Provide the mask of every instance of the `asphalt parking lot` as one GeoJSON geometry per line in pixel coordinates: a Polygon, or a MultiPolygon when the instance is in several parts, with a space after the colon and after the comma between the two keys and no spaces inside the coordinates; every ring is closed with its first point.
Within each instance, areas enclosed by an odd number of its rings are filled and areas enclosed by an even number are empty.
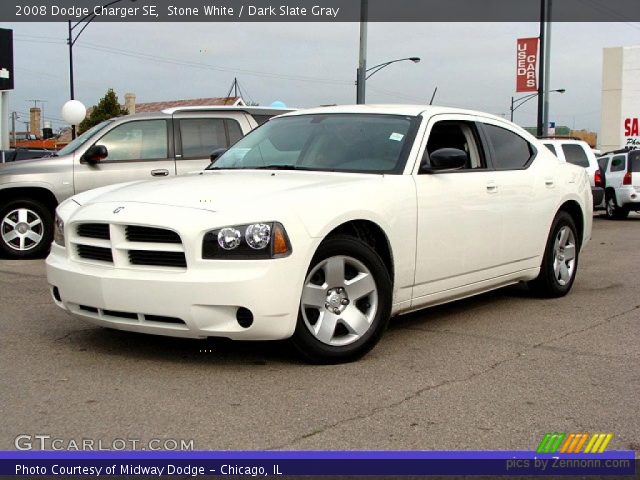
{"type": "Polygon", "coordinates": [[[614,432],[609,449],[640,449],[640,299],[638,284],[640,272],[640,215],[633,214],[624,222],[595,217],[593,239],[582,256],[573,292],[561,300],[542,300],[531,297],[524,288],[514,287],[395,319],[379,346],[359,363],[322,367],[305,365],[281,343],[241,343],[196,341],[140,335],[97,328],[65,314],[52,304],[48,291],[43,260],[23,262],[0,260],[0,449],[15,449],[14,440],[20,434],[52,436],[68,440],[99,439],[108,444],[114,439],[192,439],[196,449],[534,449],[546,432],[614,432]]]}

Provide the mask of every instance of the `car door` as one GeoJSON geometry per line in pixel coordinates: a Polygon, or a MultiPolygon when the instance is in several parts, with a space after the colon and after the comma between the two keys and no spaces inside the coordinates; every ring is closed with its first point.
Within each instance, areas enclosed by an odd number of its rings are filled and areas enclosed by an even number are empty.
{"type": "Polygon", "coordinates": [[[414,172],[417,197],[417,234],[415,278],[412,307],[427,304],[443,292],[484,280],[492,275],[491,270],[501,261],[494,241],[501,236],[502,224],[500,209],[500,192],[497,188],[495,175],[484,147],[475,117],[464,115],[436,115],[430,119],[421,150],[421,162],[428,166],[430,154],[441,148],[454,148],[466,151],[470,160],[464,168],[454,171],[422,173],[417,165],[414,172]]]}
{"type": "Polygon", "coordinates": [[[122,182],[151,179],[157,177],[175,176],[175,162],[173,158],[171,135],[171,123],[166,119],[138,119],[117,124],[97,140],[92,145],[104,145],[107,149],[108,157],[95,164],[91,164],[81,158],[76,160],[74,167],[74,189],[76,193],[103,186],[122,182]]]}
{"type": "Polygon", "coordinates": [[[258,124],[242,112],[215,112],[215,116],[210,113],[186,112],[179,112],[174,115],[174,125],[176,152],[176,173],[179,175],[204,169],[210,164],[210,156],[213,151],[222,148],[229,148],[258,124]]]}
{"type": "Polygon", "coordinates": [[[609,165],[610,159],[610,157],[606,156],[608,157],[601,157],[597,159],[598,163],[601,173],[602,177],[602,181],[603,187],[607,188],[607,173],[609,165]]]}
{"type": "Polygon", "coordinates": [[[493,238],[493,243],[499,251],[499,260],[500,268],[495,272],[503,275],[539,266],[539,257],[543,252],[553,211],[560,195],[561,186],[557,177],[558,160],[544,151],[538,152],[537,147],[508,124],[490,120],[486,120],[480,123],[495,167],[494,178],[500,193],[499,211],[502,225],[501,236],[493,238]]]}
{"type": "Polygon", "coordinates": [[[612,157],[607,175],[607,185],[616,189],[620,188],[623,184],[623,180],[627,169],[626,160],[626,154],[619,154],[612,157]]]}

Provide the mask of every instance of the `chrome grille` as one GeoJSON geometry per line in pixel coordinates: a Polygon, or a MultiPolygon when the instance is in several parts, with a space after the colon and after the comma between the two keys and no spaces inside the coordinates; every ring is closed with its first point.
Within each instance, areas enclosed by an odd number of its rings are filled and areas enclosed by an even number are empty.
{"type": "Polygon", "coordinates": [[[186,324],[183,320],[179,318],[160,315],[144,314],[140,314],[133,312],[116,311],[112,310],[102,309],[96,307],[84,305],[77,305],[71,308],[73,310],[77,309],[78,313],[84,312],[100,318],[110,317],[125,320],[130,320],[134,322],[142,321],[145,322],[151,322],[167,324],[172,324],[178,326],[185,326],[186,324]]]}
{"type": "Polygon", "coordinates": [[[109,248],[98,247],[87,245],[77,244],[77,253],[79,257],[86,259],[109,263],[113,263],[113,259],[112,250],[109,248]]]}
{"type": "Polygon", "coordinates": [[[141,268],[146,267],[162,267],[174,269],[185,269],[187,265],[185,252],[179,234],[171,230],[150,226],[89,223],[79,223],[71,228],[70,242],[74,247],[78,259],[112,264],[117,267],[141,268]]]}
{"type": "Polygon", "coordinates": [[[78,225],[77,230],[78,236],[89,238],[102,239],[109,240],[110,238],[109,224],[88,223],[78,225]]]}
{"type": "Polygon", "coordinates": [[[162,266],[166,266],[186,268],[186,259],[183,252],[145,251],[147,250],[129,250],[128,254],[130,263],[134,265],[162,266]]]}
{"type": "Polygon", "coordinates": [[[126,236],[126,240],[134,242],[161,243],[174,243],[178,244],[182,243],[179,235],[175,232],[170,230],[150,227],[129,225],[125,227],[126,236]]]}

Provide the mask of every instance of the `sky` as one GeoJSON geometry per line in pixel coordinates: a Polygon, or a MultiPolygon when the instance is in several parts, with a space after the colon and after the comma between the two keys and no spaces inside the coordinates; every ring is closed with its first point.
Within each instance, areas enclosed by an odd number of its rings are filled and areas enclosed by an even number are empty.
{"type": "MultiPolygon", "coordinates": [[[[135,93],[139,102],[225,96],[236,76],[244,93],[244,100],[266,105],[278,100],[291,107],[355,103],[355,77],[358,60],[359,23],[93,23],[88,26],[74,47],[75,84],[76,98],[88,106],[96,104],[109,88],[113,88],[123,104],[125,92],[135,93]]],[[[399,58],[417,56],[423,60],[419,63],[403,62],[388,66],[367,81],[367,103],[428,103],[437,86],[436,104],[474,109],[508,117],[511,97],[523,95],[515,92],[515,55],[517,38],[538,36],[537,23],[370,23],[368,33],[368,66],[399,58]]],[[[565,94],[550,94],[550,120],[572,128],[599,131],[603,47],[640,45],[640,23],[623,22],[619,23],[555,23],[551,30],[551,89],[567,89],[565,94]]],[[[35,98],[43,101],[45,119],[51,121],[55,130],[65,125],[61,118],[61,107],[69,97],[67,23],[0,23],[0,28],[14,29],[15,90],[10,95],[10,111],[17,110],[21,121],[28,121],[28,112],[35,98]]],[[[515,111],[515,122],[525,126],[536,125],[536,103],[534,99],[515,111]]]]}

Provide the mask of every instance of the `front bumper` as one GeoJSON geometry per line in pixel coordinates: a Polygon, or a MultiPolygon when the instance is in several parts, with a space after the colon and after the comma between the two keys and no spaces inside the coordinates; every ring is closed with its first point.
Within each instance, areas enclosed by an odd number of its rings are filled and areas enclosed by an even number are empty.
{"type": "Polygon", "coordinates": [[[291,268],[287,259],[252,261],[226,261],[227,265],[220,265],[224,261],[216,261],[210,270],[204,271],[177,273],[162,271],[125,271],[78,263],[66,257],[64,248],[54,245],[46,261],[48,281],[56,304],[71,313],[97,325],[118,329],[153,334],[192,338],[223,337],[241,340],[271,340],[287,338],[292,335],[296,324],[299,298],[302,282],[291,268]],[[247,328],[242,327],[236,318],[239,307],[247,308],[253,315],[253,323],[247,328]]]}
{"type": "Polygon", "coordinates": [[[292,254],[287,257],[269,260],[203,260],[201,256],[202,239],[207,230],[227,223],[227,219],[210,212],[168,207],[160,209],[145,205],[130,204],[120,213],[114,213],[115,205],[101,204],[82,208],[68,218],[65,228],[67,248],[53,244],[46,262],[48,280],[55,303],[70,313],[95,324],[117,329],[153,334],[192,338],[223,337],[240,340],[276,340],[290,337],[295,330],[302,287],[309,259],[304,256],[313,240],[299,228],[296,222],[286,222],[293,227],[287,231],[294,246],[292,254]],[[183,249],[188,267],[174,268],[132,265],[126,260],[127,248],[166,249],[172,245],[134,247],[127,239],[115,236],[113,223],[161,225],[172,217],[175,230],[180,233],[182,244],[172,249],[183,249]],[[96,221],[112,222],[111,240],[97,240],[78,236],[77,224],[96,221]],[[113,251],[113,262],[107,263],[79,257],[78,244],[101,245],[113,251]],[[245,308],[251,312],[252,320],[247,327],[245,308]]]}

